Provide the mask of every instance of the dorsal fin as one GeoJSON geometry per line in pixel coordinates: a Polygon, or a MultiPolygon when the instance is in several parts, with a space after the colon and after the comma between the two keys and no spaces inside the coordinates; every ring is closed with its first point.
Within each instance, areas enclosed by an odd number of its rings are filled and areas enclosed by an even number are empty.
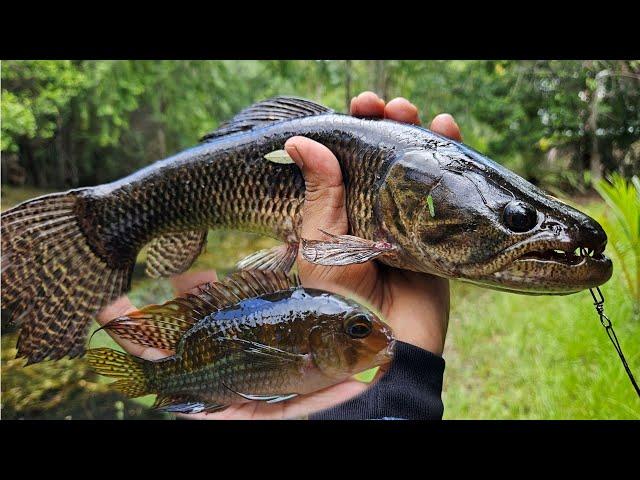
{"type": "Polygon", "coordinates": [[[279,96],[258,102],[244,109],[230,120],[221,124],[219,128],[207,134],[201,138],[201,141],[208,141],[223,136],[244,131],[250,130],[257,127],[277,122],[291,119],[317,115],[334,112],[332,109],[308,100],[296,97],[286,96],[279,96]]]}
{"type": "Polygon", "coordinates": [[[297,276],[290,276],[281,271],[245,270],[231,274],[221,281],[203,284],[198,287],[198,293],[178,297],[161,305],[151,305],[112,320],[102,327],[120,337],[141,345],[169,350],[174,350],[178,342],[185,332],[208,315],[223,308],[234,305],[243,300],[296,287],[300,285],[297,276]]]}

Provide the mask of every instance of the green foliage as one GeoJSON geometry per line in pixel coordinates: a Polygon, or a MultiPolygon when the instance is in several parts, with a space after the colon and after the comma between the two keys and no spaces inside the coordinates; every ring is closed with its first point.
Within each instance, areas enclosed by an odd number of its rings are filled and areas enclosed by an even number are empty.
{"type": "Polygon", "coordinates": [[[420,107],[420,113],[425,122],[444,110],[454,114],[468,144],[543,186],[569,190],[584,189],[592,179],[584,174],[591,166],[596,149],[601,166],[594,166],[594,173],[619,171],[628,177],[640,171],[640,61],[414,61],[406,60],[344,61],[4,61],[2,65],[2,152],[13,154],[25,173],[27,184],[41,187],[60,188],[101,183],[119,178],[145,165],[195,144],[199,137],[247,105],[273,95],[286,94],[307,97],[344,112],[351,98],[363,90],[374,90],[386,99],[403,95],[420,107]]]}
{"type": "Polygon", "coordinates": [[[9,152],[17,152],[18,148],[16,143],[14,142],[14,138],[22,136],[29,137],[34,137],[36,134],[36,121],[33,113],[26,104],[27,102],[21,103],[14,93],[4,90],[1,95],[1,115],[3,125],[1,139],[1,145],[2,151],[9,152]]]}
{"type": "Polygon", "coordinates": [[[627,291],[634,302],[636,314],[640,313],[640,179],[635,175],[630,182],[618,174],[613,174],[608,181],[603,180],[595,186],[598,192],[606,202],[609,208],[608,215],[601,216],[600,221],[609,236],[609,245],[615,254],[616,258],[615,266],[621,270],[627,291]]]}
{"type": "Polygon", "coordinates": [[[70,61],[3,61],[2,69],[2,150],[13,152],[18,150],[19,139],[48,139],[54,136],[57,126],[57,119],[64,112],[72,98],[83,88],[86,78],[75,63],[70,61]]]}

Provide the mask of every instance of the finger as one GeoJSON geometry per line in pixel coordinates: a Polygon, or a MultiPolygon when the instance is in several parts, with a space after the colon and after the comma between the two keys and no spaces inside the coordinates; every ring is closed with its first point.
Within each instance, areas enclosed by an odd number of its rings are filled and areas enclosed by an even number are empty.
{"type": "Polygon", "coordinates": [[[218,281],[217,273],[213,270],[206,270],[208,271],[187,272],[171,277],[170,281],[174,289],[175,296],[179,296],[188,293],[195,293],[195,289],[200,285],[205,283],[218,281]]]}
{"type": "MultiPolygon", "coordinates": [[[[288,153],[300,168],[305,180],[305,197],[302,213],[302,223],[299,234],[301,238],[311,240],[323,240],[324,236],[319,229],[338,235],[347,234],[349,225],[345,201],[346,195],[339,163],[333,153],[324,146],[304,137],[293,137],[284,145],[288,153]]],[[[311,264],[303,256],[300,248],[297,261],[300,278],[306,287],[318,288],[346,295],[353,293],[367,298],[376,281],[375,267],[372,262],[339,268],[311,264]]]]}
{"type": "Polygon", "coordinates": [[[305,197],[302,215],[301,237],[309,239],[321,239],[319,229],[321,228],[335,234],[346,234],[348,230],[348,222],[345,201],[345,191],[340,166],[337,159],[329,149],[321,144],[304,137],[293,137],[286,142],[285,149],[301,170],[305,181],[305,197]]]}
{"type": "Polygon", "coordinates": [[[97,320],[100,325],[104,325],[111,320],[119,317],[136,310],[136,308],[131,302],[127,296],[122,296],[112,303],[103,309],[97,316],[97,320]]]}
{"type": "Polygon", "coordinates": [[[431,123],[430,129],[435,132],[457,141],[462,141],[462,138],[460,130],[452,115],[447,113],[443,113],[436,116],[431,123]]]}
{"type": "Polygon", "coordinates": [[[362,117],[383,118],[384,116],[385,102],[373,92],[369,91],[366,91],[351,99],[350,112],[352,116],[362,117]]]}
{"type": "Polygon", "coordinates": [[[384,113],[385,118],[405,123],[420,125],[420,122],[418,108],[406,99],[401,97],[399,97],[392,100],[385,106],[384,113]]]}
{"type": "MultiPolygon", "coordinates": [[[[146,347],[122,338],[106,329],[110,337],[128,353],[148,360],[154,360],[166,357],[172,353],[170,351],[146,347]]],[[[98,323],[102,326],[114,319],[120,317],[137,310],[137,309],[131,302],[127,296],[122,296],[114,302],[106,307],[98,314],[97,319],[98,323]]]]}

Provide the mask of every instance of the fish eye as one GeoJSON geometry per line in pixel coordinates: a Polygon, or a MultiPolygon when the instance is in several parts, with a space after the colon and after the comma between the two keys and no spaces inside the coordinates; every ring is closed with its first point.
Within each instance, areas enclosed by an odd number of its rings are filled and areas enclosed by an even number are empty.
{"type": "Polygon", "coordinates": [[[537,223],[537,212],[533,207],[526,203],[519,201],[512,201],[505,206],[503,213],[503,220],[506,226],[511,230],[515,232],[525,232],[531,230],[537,223]]]}
{"type": "Polygon", "coordinates": [[[362,315],[357,315],[352,317],[351,317],[346,320],[344,326],[346,334],[353,338],[364,338],[368,336],[371,332],[372,328],[371,322],[366,316],[362,315]]]}

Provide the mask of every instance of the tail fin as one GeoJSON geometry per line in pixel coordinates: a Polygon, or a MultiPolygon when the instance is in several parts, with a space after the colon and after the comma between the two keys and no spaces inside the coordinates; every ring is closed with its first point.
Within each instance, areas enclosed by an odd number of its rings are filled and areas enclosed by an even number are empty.
{"type": "Polygon", "coordinates": [[[129,262],[121,266],[108,264],[93,251],[80,225],[78,202],[84,189],[47,195],[25,202],[1,214],[2,240],[2,299],[11,311],[11,319],[21,325],[17,357],[27,357],[28,364],[50,359],[58,359],[65,356],[74,357],[82,354],[89,323],[101,308],[128,290],[134,262],[129,262]]]}
{"type": "Polygon", "coordinates": [[[121,378],[110,385],[129,397],[136,397],[152,393],[149,389],[149,384],[145,374],[144,366],[146,362],[142,359],[108,348],[99,348],[87,350],[86,357],[90,367],[98,374],[114,378],[121,378]]]}

